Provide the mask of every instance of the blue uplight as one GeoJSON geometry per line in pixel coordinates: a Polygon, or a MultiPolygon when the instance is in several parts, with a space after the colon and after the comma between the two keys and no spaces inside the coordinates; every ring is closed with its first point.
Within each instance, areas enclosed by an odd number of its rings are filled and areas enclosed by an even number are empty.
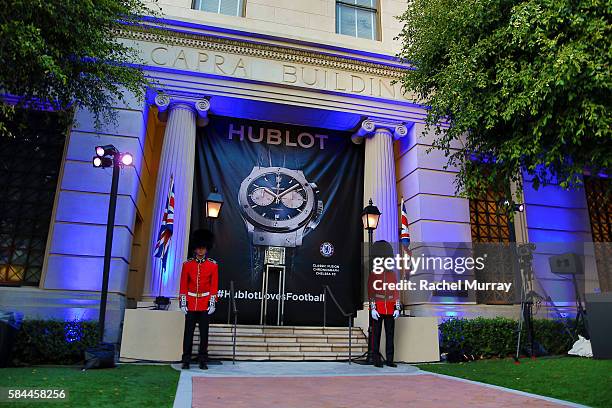
{"type": "Polygon", "coordinates": [[[83,335],[83,329],[80,321],[75,320],[73,321],[69,321],[65,323],[64,328],[65,342],[70,343],[77,342],[81,340],[83,335]]]}

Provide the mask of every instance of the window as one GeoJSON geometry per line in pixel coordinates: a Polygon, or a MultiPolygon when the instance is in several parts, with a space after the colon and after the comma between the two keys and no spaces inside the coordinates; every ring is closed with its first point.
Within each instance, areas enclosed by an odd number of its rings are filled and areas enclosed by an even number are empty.
{"type": "Polygon", "coordinates": [[[349,35],[354,37],[377,40],[377,0],[336,0],[336,33],[349,35]]]}
{"type": "Polygon", "coordinates": [[[15,134],[15,138],[0,138],[0,183],[4,191],[0,196],[0,285],[38,285],[40,280],[47,239],[67,130],[70,118],[60,113],[19,111],[15,121],[9,122],[7,126],[15,134]]]}
{"type": "Polygon", "coordinates": [[[508,243],[512,240],[509,220],[506,212],[500,204],[504,195],[498,193],[488,192],[486,196],[476,199],[470,199],[470,219],[472,242],[481,243],[508,243]]]}
{"type": "Polygon", "coordinates": [[[199,10],[221,14],[235,16],[243,16],[243,6],[244,0],[194,0],[193,7],[194,9],[199,10]]]}
{"type": "Polygon", "coordinates": [[[605,292],[612,291],[612,263],[609,261],[612,256],[612,220],[612,186],[610,186],[611,180],[592,176],[586,176],[584,180],[585,190],[594,246],[595,257],[601,292],[605,292]]]}
{"type": "Polygon", "coordinates": [[[475,271],[476,279],[480,282],[504,282],[513,283],[511,290],[507,293],[500,291],[476,291],[476,301],[480,304],[511,304],[514,299],[514,262],[511,249],[511,242],[515,240],[513,234],[513,226],[502,203],[504,193],[490,191],[478,199],[471,199],[469,203],[472,246],[475,258],[486,254],[487,258],[484,269],[475,271]]]}

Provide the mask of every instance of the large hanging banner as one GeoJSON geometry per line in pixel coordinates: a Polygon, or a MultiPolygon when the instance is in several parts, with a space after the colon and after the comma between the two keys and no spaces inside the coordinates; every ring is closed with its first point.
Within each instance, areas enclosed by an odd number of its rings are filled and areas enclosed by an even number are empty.
{"type": "MultiPolygon", "coordinates": [[[[354,311],[359,303],[361,241],[363,236],[360,216],[363,200],[363,176],[364,156],[363,147],[351,143],[350,133],[266,122],[260,122],[222,117],[211,117],[209,125],[199,130],[197,136],[194,187],[191,229],[212,228],[216,236],[216,245],[209,255],[219,263],[220,303],[214,318],[215,322],[227,322],[230,282],[234,282],[240,324],[323,325],[323,285],[329,285],[339,304],[347,311],[354,311]],[[205,217],[205,200],[215,187],[225,200],[219,218],[211,223],[205,217]]],[[[347,321],[338,311],[331,298],[327,295],[327,324],[346,325],[347,321]]]]}

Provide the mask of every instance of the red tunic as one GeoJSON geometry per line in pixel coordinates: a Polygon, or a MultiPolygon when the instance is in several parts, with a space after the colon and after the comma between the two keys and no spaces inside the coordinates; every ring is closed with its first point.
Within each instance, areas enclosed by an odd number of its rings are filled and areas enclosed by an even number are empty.
{"type": "Polygon", "coordinates": [[[376,309],[380,315],[388,315],[392,314],[396,308],[396,302],[399,301],[399,292],[396,290],[390,290],[382,284],[387,283],[397,283],[397,279],[394,271],[386,270],[380,274],[370,273],[368,280],[368,295],[370,302],[375,302],[376,309]]]}
{"type": "Polygon", "coordinates": [[[188,311],[204,311],[208,309],[211,296],[217,297],[218,289],[218,267],[217,262],[209,258],[200,260],[196,259],[190,259],[183,263],[180,284],[179,299],[186,299],[188,311]]]}

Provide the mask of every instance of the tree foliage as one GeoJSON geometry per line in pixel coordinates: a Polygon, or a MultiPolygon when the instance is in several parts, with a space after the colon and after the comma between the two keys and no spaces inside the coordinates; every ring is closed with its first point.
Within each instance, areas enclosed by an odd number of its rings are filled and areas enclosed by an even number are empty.
{"type": "Polygon", "coordinates": [[[401,57],[416,66],[402,80],[405,89],[415,92],[424,104],[429,107],[428,126],[436,128],[437,137],[434,146],[443,149],[449,158],[449,164],[458,167],[457,187],[459,192],[469,197],[478,196],[502,180],[521,183],[521,172],[527,173],[535,188],[554,182],[565,188],[579,186],[585,169],[593,174],[609,172],[612,165],[611,103],[612,77],[610,70],[612,3],[608,0],[412,0],[400,20],[405,24],[400,36],[402,43],[401,57]],[[482,163],[486,163],[486,171],[481,171],[482,163]]]}
{"type": "MultiPolygon", "coordinates": [[[[56,110],[75,108],[86,108],[94,114],[98,127],[102,120],[112,120],[114,116],[111,107],[114,100],[125,101],[124,91],[141,98],[148,83],[141,69],[133,64],[139,61],[135,50],[119,41],[116,36],[117,29],[128,24],[138,24],[143,15],[157,14],[149,7],[152,3],[139,0],[5,0],[0,11],[0,88],[5,96],[10,95],[25,107],[49,107],[56,110]]],[[[8,103],[0,103],[0,136],[8,133],[4,122],[15,112],[8,103]]]]}

